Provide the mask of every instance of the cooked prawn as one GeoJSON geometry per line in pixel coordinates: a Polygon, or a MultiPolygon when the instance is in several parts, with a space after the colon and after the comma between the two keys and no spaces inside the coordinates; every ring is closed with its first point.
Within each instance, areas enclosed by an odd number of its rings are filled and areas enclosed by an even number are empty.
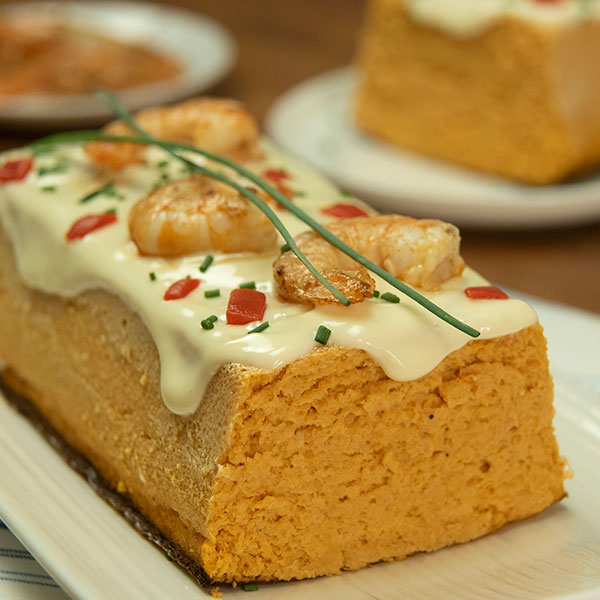
{"type": "MultiPolygon", "coordinates": [[[[436,220],[419,220],[397,214],[353,218],[329,224],[327,229],[355,250],[396,277],[413,286],[427,290],[438,290],[444,281],[462,272],[465,264],[459,253],[460,235],[455,226],[436,220]]],[[[372,297],[375,283],[366,268],[360,265],[335,248],[313,230],[299,235],[296,242],[304,254],[325,277],[354,303],[372,297]]],[[[282,297],[296,302],[318,305],[338,302],[332,294],[310,274],[306,268],[291,251],[286,251],[274,262],[273,271],[277,290],[282,297]]]]}
{"type": "MultiPolygon", "coordinates": [[[[140,111],[136,116],[136,120],[140,127],[152,135],[162,140],[191,144],[207,151],[241,162],[258,159],[261,157],[259,128],[254,118],[240,103],[231,100],[210,98],[196,98],[175,105],[152,108],[140,111]]],[[[87,144],[85,150],[96,164],[115,170],[121,169],[128,165],[143,162],[144,149],[141,145],[95,141],[87,144]]],[[[105,127],[103,132],[114,135],[129,135],[133,134],[127,125],[120,121],[114,121],[105,127]]]]}
{"type": "MultiPolygon", "coordinates": [[[[145,195],[132,208],[129,218],[130,235],[141,254],[166,257],[181,256],[211,250],[227,253],[242,252],[257,252],[273,250],[278,242],[275,228],[261,211],[236,190],[204,175],[193,175],[185,179],[169,182],[145,195]]],[[[251,191],[260,195],[255,189],[251,191]]]]}

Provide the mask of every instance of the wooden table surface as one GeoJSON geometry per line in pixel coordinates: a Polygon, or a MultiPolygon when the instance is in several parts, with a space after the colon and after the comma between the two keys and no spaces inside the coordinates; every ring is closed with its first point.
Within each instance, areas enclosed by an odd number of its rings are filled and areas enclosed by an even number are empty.
{"type": "MultiPolygon", "coordinates": [[[[289,87],[309,77],[347,64],[352,60],[364,7],[363,0],[205,0],[170,0],[165,2],[209,15],[227,27],[237,39],[239,52],[237,64],[229,76],[210,92],[215,95],[229,96],[242,100],[259,119],[263,120],[274,100],[289,87]]],[[[585,226],[539,231],[496,232],[463,230],[462,252],[468,264],[493,281],[538,296],[600,313],[600,221],[585,226]]],[[[11,132],[0,132],[0,146],[4,148],[24,143],[28,139],[11,132]]]]}

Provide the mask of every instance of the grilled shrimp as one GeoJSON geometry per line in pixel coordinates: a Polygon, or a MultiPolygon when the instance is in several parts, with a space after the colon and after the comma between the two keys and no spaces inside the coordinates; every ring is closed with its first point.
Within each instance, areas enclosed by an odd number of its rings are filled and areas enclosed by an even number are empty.
{"type": "MultiPolygon", "coordinates": [[[[353,218],[329,224],[327,229],[355,250],[396,277],[413,286],[432,291],[437,290],[444,281],[461,273],[465,265],[459,253],[460,236],[458,230],[452,225],[436,220],[420,220],[398,215],[380,215],[374,216],[353,218]]],[[[354,303],[372,297],[375,283],[366,268],[360,265],[335,248],[313,230],[299,235],[296,242],[304,254],[325,277],[354,303]]],[[[277,289],[282,297],[300,303],[319,305],[339,302],[310,273],[291,251],[286,251],[274,262],[273,271],[277,289]]]]}
{"type": "MultiPolygon", "coordinates": [[[[141,254],[165,257],[176,257],[211,250],[227,253],[242,252],[257,252],[273,250],[278,242],[275,228],[261,211],[237,191],[204,175],[193,175],[185,179],[169,182],[145,195],[132,208],[129,218],[130,235],[141,254]]],[[[261,194],[252,188],[257,195],[261,194]]]]}
{"type": "MultiPolygon", "coordinates": [[[[136,116],[136,120],[142,129],[159,139],[190,144],[210,152],[241,162],[258,159],[262,156],[259,143],[260,135],[257,123],[250,113],[240,104],[231,100],[208,98],[197,98],[171,106],[151,108],[140,111],[136,116]]],[[[85,148],[86,152],[97,165],[118,170],[132,164],[143,162],[144,145],[95,141],[87,144],[85,148]]],[[[105,127],[103,132],[114,135],[134,135],[127,125],[120,121],[115,121],[105,127]]]]}

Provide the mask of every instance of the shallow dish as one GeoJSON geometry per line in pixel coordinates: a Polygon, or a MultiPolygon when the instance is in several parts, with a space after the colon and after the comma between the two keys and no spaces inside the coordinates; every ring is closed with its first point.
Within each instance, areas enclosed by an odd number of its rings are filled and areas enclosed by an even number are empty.
{"type": "MultiPolygon", "coordinates": [[[[119,92],[119,97],[132,109],[174,101],[209,88],[226,75],[232,67],[235,56],[235,43],[226,29],[209,18],[177,8],[156,4],[145,3],[100,1],[96,2],[40,2],[9,4],[0,7],[1,14],[15,15],[35,13],[36,17],[49,21],[58,20],[62,23],[78,29],[86,29],[121,41],[139,44],[174,59],[181,66],[181,73],[170,79],[124,89],[119,92]]],[[[93,94],[51,95],[19,95],[0,98],[0,125],[22,128],[42,127],[47,128],[77,127],[98,124],[113,116],[93,94]]]]}
{"type": "Polygon", "coordinates": [[[463,227],[510,228],[538,228],[570,225],[600,219],[600,173],[561,185],[538,187],[528,186],[495,177],[480,174],[404,151],[361,134],[352,123],[351,107],[355,84],[354,70],[343,68],[314,77],[285,92],[273,105],[267,118],[266,127],[272,138],[285,150],[312,164],[342,186],[380,209],[421,217],[433,217],[447,220],[463,227]]]}

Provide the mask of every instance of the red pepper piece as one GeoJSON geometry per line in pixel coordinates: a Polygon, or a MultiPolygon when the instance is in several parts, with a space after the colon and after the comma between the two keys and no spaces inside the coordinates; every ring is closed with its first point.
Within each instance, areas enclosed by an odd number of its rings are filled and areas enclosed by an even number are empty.
{"type": "Polygon", "coordinates": [[[73,241],[84,237],[91,232],[116,222],[118,217],[113,213],[103,213],[101,214],[97,214],[87,215],[75,221],[71,226],[65,236],[68,241],[73,241]]]}
{"type": "Polygon", "coordinates": [[[24,159],[8,161],[0,168],[0,182],[5,182],[20,181],[24,179],[33,166],[33,158],[29,157],[24,159]]]}
{"type": "Polygon", "coordinates": [[[264,171],[262,175],[265,179],[269,180],[272,182],[279,183],[283,180],[290,179],[290,175],[286,172],[282,170],[273,169],[269,169],[264,171]]]}
{"type": "Polygon", "coordinates": [[[199,286],[200,282],[200,279],[190,278],[188,277],[174,282],[166,291],[163,298],[166,301],[175,300],[184,298],[199,286]]]}
{"type": "Polygon", "coordinates": [[[232,290],[230,295],[226,314],[227,318],[227,323],[236,325],[249,323],[255,321],[262,320],[266,309],[266,297],[264,293],[252,289],[242,288],[232,290]]]}
{"type": "Polygon", "coordinates": [[[471,299],[507,299],[510,297],[500,289],[494,286],[476,286],[474,287],[469,287],[464,289],[464,292],[467,297],[471,299]]]}
{"type": "Polygon", "coordinates": [[[348,218],[369,216],[367,215],[369,214],[362,209],[354,205],[339,203],[341,204],[336,204],[321,210],[323,214],[343,219],[348,218]]]}

